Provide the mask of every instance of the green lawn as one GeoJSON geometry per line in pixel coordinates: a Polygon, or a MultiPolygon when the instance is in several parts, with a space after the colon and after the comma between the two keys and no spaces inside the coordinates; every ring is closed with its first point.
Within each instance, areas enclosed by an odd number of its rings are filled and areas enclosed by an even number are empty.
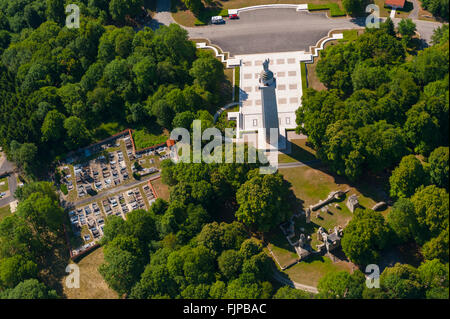
{"type": "Polygon", "coordinates": [[[10,206],[11,205],[6,205],[8,206],[1,207],[0,210],[0,220],[1,220],[6,217],[10,215],[11,215],[10,206]]]}
{"type": "Polygon", "coordinates": [[[234,102],[239,102],[239,97],[240,75],[240,67],[238,66],[234,68],[235,79],[234,82],[234,102]]]}
{"type": "MultiPolygon", "coordinates": [[[[330,192],[338,190],[349,190],[345,197],[328,205],[328,212],[315,211],[311,213],[311,222],[307,224],[303,217],[294,218],[296,239],[302,233],[311,236],[311,248],[316,249],[319,242],[316,235],[319,227],[323,227],[327,231],[337,226],[344,228],[351,219],[353,215],[346,206],[347,199],[351,194],[356,194],[360,203],[363,207],[370,208],[377,202],[386,199],[382,185],[386,182],[369,179],[357,185],[350,185],[344,178],[330,174],[320,163],[313,166],[305,166],[286,169],[280,168],[279,173],[290,183],[297,200],[292,203],[292,209],[296,212],[304,210],[311,205],[327,198],[330,192]]],[[[340,263],[334,264],[328,258],[312,259],[307,259],[285,271],[294,281],[309,285],[315,285],[320,278],[328,271],[339,268],[340,263]]],[[[272,231],[266,235],[270,248],[280,264],[285,267],[297,258],[294,250],[278,227],[274,227],[272,231]]],[[[348,263],[340,262],[345,267],[350,267],[348,263]]],[[[385,216],[390,209],[383,211],[385,216]]]]}
{"type": "Polygon", "coordinates": [[[133,133],[133,138],[135,145],[136,149],[138,150],[149,147],[159,144],[164,143],[168,138],[165,134],[156,135],[149,132],[145,129],[141,129],[139,130],[135,130],[133,133]]]}
{"type": "MultiPolygon", "coordinates": [[[[301,200],[304,208],[316,203],[321,200],[325,199],[331,191],[351,189],[347,196],[354,194],[358,195],[360,204],[370,209],[375,203],[383,199],[383,191],[381,186],[372,181],[368,181],[357,185],[350,185],[345,178],[333,175],[326,171],[324,167],[317,164],[313,166],[305,166],[286,169],[280,168],[279,172],[283,175],[285,179],[291,183],[294,192],[297,198],[301,200]]],[[[340,205],[344,214],[348,211],[345,205],[345,200],[340,205]]]]}
{"type": "Polygon", "coordinates": [[[342,262],[334,263],[331,260],[331,259],[325,256],[310,256],[310,258],[306,259],[291,267],[284,272],[292,281],[303,284],[312,286],[316,286],[321,278],[326,274],[330,272],[340,271],[345,270],[350,272],[351,268],[350,264],[342,262]]]}
{"type": "Polygon", "coordinates": [[[330,11],[330,16],[333,17],[346,16],[346,11],[341,9],[339,4],[335,2],[330,2],[328,3],[320,4],[316,4],[312,3],[308,4],[308,9],[309,11],[328,10],[330,11]]]}
{"type": "Polygon", "coordinates": [[[304,62],[300,62],[301,73],[302,91],[304,92],[306,90],[308,83],[307,84],[307,79],[306,64],[304,62]]]}
{"type": "Polygon", "coordinates": [[[342,42],[350,42],[356,40],[356,39],[358,36],[358,30],[345,30],[341,33],[343,33],[343,39],[340,39],[337,41],[342,42]]]}
{"type": "Polygon", "coordinates": [[[8,179],[8,177],[5,177],[0,179],[0,192],[4,192],[9,190],[8,179]]]}
{"type": "MultiPolygon", "coordinates": [[[[411,1],[406,1],[403,9],[398,9],[397,8],[395,17],[398,18],[407,18],[412,10],[413,9],[413,5],[411,1]]],[[[374,4],[376,4],[380,9],[380,17],[389,17],[391,12],[391,8],[390,7],[386,7],[384,6],[385,0],[374,0],[374,4]]]]}

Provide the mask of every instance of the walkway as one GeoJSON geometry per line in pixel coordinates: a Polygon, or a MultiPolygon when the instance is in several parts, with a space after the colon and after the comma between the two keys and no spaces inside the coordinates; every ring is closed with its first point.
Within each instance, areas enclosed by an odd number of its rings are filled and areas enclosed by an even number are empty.
{"type": "Polygon", "coordinates": [[[409,18],[414,20],[418,19],[418,14],[420,9],[420,5],[418,0],[408,0],[413,3],[413,9],[410,13],[408,17],[409,18]]]}
{"type": "Polygon", "coordinates": [[[310,292],[316,294],[318,293],[318,291],[316,287],[306,285],[295,282],[294,282],[291,280],[282,276],[276,269],[273,274],[273,278],[279,282],[286,285],[290,286],[294,288],[310,292]]]}
{"type": "Polygon", "coordinates": [[[239,102],[232,102],[220,108],[214,115],[214,122],[216,122],[221,114],[226,110],[230,108],[239,104],[239,102]]]}
{"type": "Polygon", "coordinates": [[[312,161],[300,162],[284,163],[280,163],[278,164],[278,168],[282,169],[289,168],[301,167],[305,166],[309,166],[320,163],[320,160],[314,160],[312,161]]]}
{"type": "Polygon", "coordinates": [[[171,24],[172,23],[176,23],[172,17],[170,10],[171,6],[171,0],[157,0],[156,12],[148,26],[154,30],[158,29],[161,25],[165,25],[167,26],[171,24]]]}

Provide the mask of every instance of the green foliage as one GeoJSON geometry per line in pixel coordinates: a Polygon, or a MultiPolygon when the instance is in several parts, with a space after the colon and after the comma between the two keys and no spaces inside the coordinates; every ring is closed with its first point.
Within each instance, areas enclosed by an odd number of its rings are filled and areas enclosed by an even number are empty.
{"type": "Polygon", "coordinates": [[[383,297],[389,299],[414,299],[423,298],[424,294],[424,288],[420,280],[419,272],[415,268],[410,265],[397,263],[394,267],[389,267],[384,270],[380,277],[380,293],[383,297]]]}
{"type": "Polygon", "coordinates": [[[0,261],[0,286],[7,288],[13,288],[21,282],[28,279],[32,278],[36,278],[38,271],[36,263],[32,261],[27,259],[20,255],[16,255],[11,257],[2,259],[0,261]]]}
{"type": "Polygon", "coordinates": [[[262,247],[263,249],[262,243],[254,238],[249,238],[251,239],[246,239],[241,245],[240,250],[240,254],[246,259],[250,258],[251,256],[256,255],[262,252],[262,247]]]}
{"type": "Polygon", "coordinates": [[[429,11],[435,16],[443,18],[443,19],[448,21],[449,17],[449,2],[445,0],[421,0],[422,8],[429,11]]]}
{"type": "MultiPolygon", "coordinates": [[[[223,65],[210,55],[196,54],[195,46],[188,38],[187,31],[176,25],[164,26],[155,31],[145,28],[138,32],[127,26],[119,28],[114,26],[103,27],[102,23],[113,21],[125,24],[127,16],[133,17],[141,11],[142,0],[124,1],[97,2],[89,2],[81,11],[85,14],[103,18],[98,20],[82,17],[80,28],[71,30],[61,27],[58,9],[63,9],[61,18],[65,19],[64,5],[60,8],[56,0],[43,3],[53,21],[42,22],[34,29],[30,29],[11,43],[10,31],[0,31],[0,49],[3,53],[1,61],[0,94],[1,98],[0,109],[0,143],[13,160],[30,175],[44,174],[47,166],[58,156],[87,145],[92,141],[103,137],[105,123],[118,123],[118,130],[131,124],[143,132],[144,125],[148,129],[146,137],[154,137],[155,141],[163,141],[163,128],[171,129],[175,115],[187,111],[195,113],[200,110],[214,111],[219,94],[220,83],[223,79],[223,65]],[[40,163],[39,167],[34,167],[36,162],[40,163]]],[[[19,16],[22,3],[16,9],[19,16]]],[[[4,11],[11,15],[13,11],[4,11]]],[[[1,7],[10,5],[2,3],[1,7]]]]}
{"type": "Polygon", "coordinates": [[[105,257],[104,255],[105,262],[100,266],[98,270],[109,286],[121,295],[127,293],[129,293],[134,284],[138,279],[141,272],[140,269],[141,265],[139,265],[138,258],[128,251],[120,249],[109,249],[105,251],[105,257]]]}
{"type": "Polygon", "coordinates": [[[388,241],[389,229],[387,226],[383,216],[378,212],[366,209],[367,210],[357,209],[352,219],[349,223],[346,228],[341,242],[342,248],[347,257],[353,262],[359,265],[365,265],[373,263],[376,263],[379,257],[379,253],[386,245],[388,241]]]}
{"type": "Polygon", "coordinates": [[[390,178],[390,192],[391,196],[399,198],[405,197],[409,197],[414,194],[417,188],[422,185],[427,184],[427,178],[426,173],[420,161],[413,155],[410,155],[403,157],[398,167],[394,169],[390,178]]]}
{"type": "Polygon", "coordinates": [[[194,83],[195,83],[206,89],[217,89],[218,85],[222,82],[224,77],[223,68],[223,64],[218,60],[212,56],[208,54],[207,56],[206,54],[202,57],[201,57],[194,62],[190,71],[190,75],[194,78],[194,83]]]}
{"type": "Polygon", "coordinates": [[[39,282],[35,279],[30,279],[22,282],[13,288],[4,290],[5,291],[0,292],[0,299],[55,299],[58,297],[56,291],[48,289],[44,284],[39,282]]]}
{"type": "MultiPolygon", "coordinates": [[[[308,136],[308,140],[317,151],[317,155],[335,173],[345,176],[351,181],[357,181],[365,171],[376,174],[393,167],[411,150],[426,156],[438,146],[448,146],[448,30],[444,28],[435,32],[435,45],[420,52],[409,61],[405,61],[406,51],[403,43],[396,36],[392,21],[388,19],[377,29],[368,29],[354,40],[327,47],[321,54],[317,64],[316,71],[318,77],[328,90],[316,91],[312,89],[305,90],[302,99],[302,107],[296,111],[297,132],[308,136]]],[[[425,178],[422,183],[412,182],[409,190],[393,189],[393,196],[411,196],[417,186],[428,183],[425,178]],[[405,190],[409,194],[401,194],[405,190]]],[[[405,19],[401,29],[404,38],[411,36],[410,23],[405,19]]]]}
{"type": "Polygon", "coordinates": [[[292,288],[288,286],[284,286],[280,288],[279,288],[277,292],[274,294],[273,299],[312,299],[312,295],[311,294],[299,289],[292,288]]]}
{"type": "Polygon", "coordinates": [[[232,281],[228,285],[227,290],[225,298],[234,299],[264,299],[269,298],[272,292],[272,285],[268,282],[257,282],[253,274],[245,273],[238,278],[232,281]]]}
{"type": "Polygon", "coordinates": [[[448,265],[443,264],[436,259],[424,262],[418,269],[420,279],[423,285],[426,290],[426,299],[449,299],[449,269],[448,265]]]}
{"type": "Polygon", "coordinates": [[[36,182],[27,184],[17,190],[16,196],[20,201],[15,214],[6,217],[0,221],[0,291],[0,298],[17,298],[21,299],[32,298],[56,298],[56,292],[50,291],[41,283],[34,279],[38,277],[38,272],[47,273],[51,271],[48,261],[43,256],[51,258],[51,252],[62,243],[58,241],[63,237],[61,224],[63,223],[63,211],[59,204],[58,197],[53,186],[50,182],[36,182]]]}
{"type": "Polygon", "coordinates": [[[330,272],[320,279],[317,287],[319,292],[317,297],[321,299],[361,299],[364,287],[365,281],[365,276],[361,271],[357,270],[351,275],[345,271],[330,272]]]}
{"type": "Polygon", "coordinates": [[[409,199],[401,198],[396,202],[387,216],[387,220],[388,224],[393,231],[401,242],[407,242],[407,241],[415,238],[418,234],[418,224],[413,203],[409,199]]]}
{"type": "Polygon", "coordinates": [[[365,3],[365,1],[359,0],[343,0],[342,3],[342,4],[344,8],[348,14],[353,15],[361,12],[365,3]]]}
{"type": "Polygon", "coordinates": [[[448,229],[449,207],[449,196],[445,189],[439,188],[433,184],[429,186],[419,188],[411,198],[411,201],[414,205],[418,223],[422,227],[429,230],[429,234],[434,237],[440,234],[443,230],[448,229]]]}
{"type": "Polygon", "coordinates": [[[245,231],[241,224],[237,222],[234,222],[230,224],[213,222],[204,226],[201,231],[196,238],[197,242],[202,245],[219,254],[223,251],[229,249],[239,249],[247,236],[245,231]]]}
{"type": "Polygon", "coordinates": [[[413,36],[415,35],[416,27],[415,23],[410,19],[409,18],[407,19],[403,19],[399,22],[398,27],[398,31],[399,33],[406,42],[408,44],[409,44],[413,36]]]}
{"type": "Polygon", "coordinates": [[[185,5],[194,15],[198,16],[201,12],[201,11],[205,9],[203,2],[200,0],[182,0],[182,1],[185,5]]]}
{"type": "Polygon", "coordinates": [[[228,280],[236,278],[241,270],[243,259],[242,255],[238,251],[232,250],[227,250],[222,252],[222,253],[218,258],[218,266],[221,272],[228,280]]]}
{"type": "Polygon", "coordinates": [[[430,181],[437,186],[443,188],[449,189],[449,147],[439,147],[434,150],[430,155],[428,159],[429,167],[430,181]]]}
{"type": "Polygon", "coordinates": [[[288,219],[292,213],[288,204],[290,192],[289,187],[283,179],[281,175],[277,174],[270,174],[262,175],[256,174],[244,184],[243,184],[236,194],[237,201],[240,206],[236,214],[237,219],[242,222],[247,226],[261,232],[267,232],[274,226],[288,219]]]}
{"type": "Polygon", "coordinates": [[[421,251],[423,255],[426,260],[438,259],[442,262],[449,263],[449,231],[448,227],[441,232],[438,236],[433,238],[424,244],[421,251]]]}

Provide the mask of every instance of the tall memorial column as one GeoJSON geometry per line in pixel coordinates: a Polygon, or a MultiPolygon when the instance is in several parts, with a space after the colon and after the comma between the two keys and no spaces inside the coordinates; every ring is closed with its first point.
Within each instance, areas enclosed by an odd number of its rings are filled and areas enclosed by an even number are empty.
{"type": "Polygon", "coordinates": [[[269,70],[269,59],[266,59],[263,63],[263,70],[260,75],[259,83],[260,83],[259,89],[261,92],[262,118],[262,122],[264,138],[265,142],[269,145],[272,145],[278,148],[279,126],[277,103],[276,94],[276,80],[274,77],[273,72],[269,70]],[[277,134],[275,142],[270,140],[271,129],[276,129],[277,134]],[[276,145],[272,144],[276,143],[276,145]]]}

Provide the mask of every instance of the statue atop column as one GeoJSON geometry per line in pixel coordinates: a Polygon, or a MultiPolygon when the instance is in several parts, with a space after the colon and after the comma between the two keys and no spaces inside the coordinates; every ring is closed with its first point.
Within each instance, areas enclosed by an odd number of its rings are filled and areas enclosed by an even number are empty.
{"type": "Polygon", "coordinates": [[[272,84],[273,80],[273,72],[269,70],[269,65],[270,61],[271,60],[267,59],[263,62],[263,70],[260,75],[260,83],[266,86],[272,84]]]}

